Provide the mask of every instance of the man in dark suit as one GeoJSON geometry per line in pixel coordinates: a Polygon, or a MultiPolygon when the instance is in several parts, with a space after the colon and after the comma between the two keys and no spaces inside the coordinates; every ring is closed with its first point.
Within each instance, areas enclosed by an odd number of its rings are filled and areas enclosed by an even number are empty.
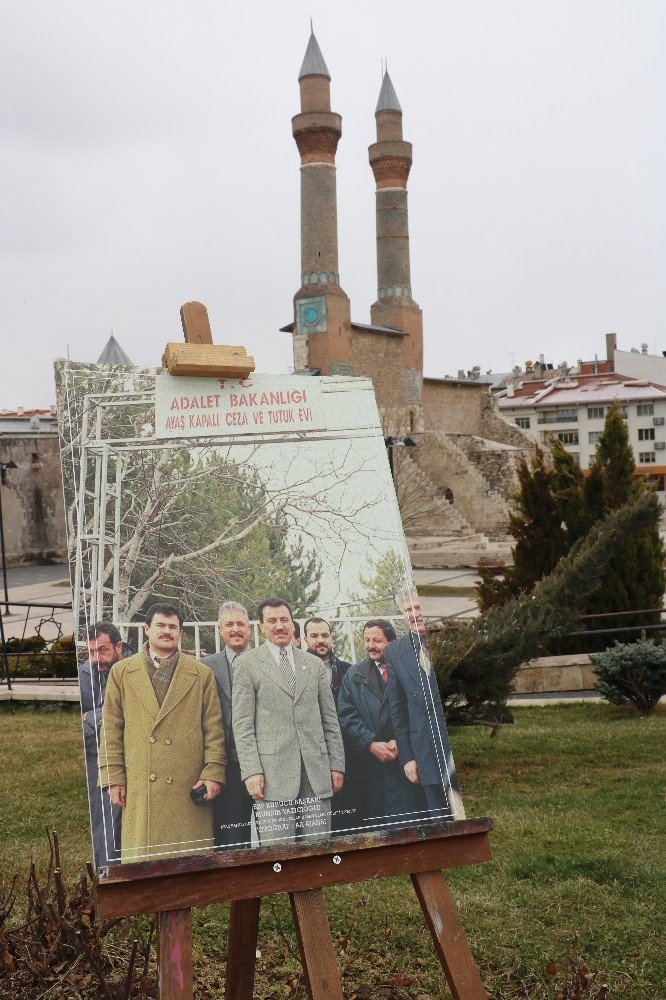
{"type": "Polygon", "coordinates": [[[330,673],[331,686],[335,700],[337,704],[342,679],[351,665],[349,662],[341,660],[333,651],[333,639],[330,624],[321,617],[311,617],[304,623],[303,632],[307,651],[319,657],[326,665],[330,673]]]}
{"type": "Polygon", "coordinates": [[[363,633],[366,658],[348,670],[343,678],[338,703],[338,711],[347,754],[353,758],[347,767],[355,793],[351,799],[356,810],[347,819],[347,828],[361,827],[373,830],[390,829],[396,826],[408,825],[422,819],[426,806],[424,789],[408,780],[399,761],[391,717],[388,693],[388,674],[384,655],[388,644],[396,639],[396,632],[388,621],[374,618],[365,624],[363,633]]]}
{"type": "Polygon", "coordinates": [[[388,645],[385,655],[388,672],[389,701],[399,760],[406,776],[411,783],[422,786],[429,810],[458,819],[465,818],[435,674],[428,650],[425,621],[418,596],[414,590],[406,589],[398,595],[397,600],[409,629],[409,633],[388,645]]]}
{"type": "Polygon", "coordinates": [[[243,780],[255,803],[252,830],[253,845],[314,836],[330,836],[331,796],[343,787],[345,766],[343,743],[327,669],[318,659],[292,646],[294,630],[292,610],[283,598],[271,598],[260,602],[258,609],[259,627],[266,641],[256,649],[245,651],[236,664],[233,691],[233,732],[243,780]]]}
{"type": "Polygon", "coordinates": [[[99,770],[99,737],[102,726],[103,703],[110,669],[118,661],[133,654],[133,650],[124,644],[119,631],[112,623],[99,621],[90,626],[87,631],[88,658],[79,668],[79,685],[84,737],[85,755],[94,858],[96,868],[118,863],[120,859],[121,808],[111,805],[107,788],[98,788],[99,770]]]}
{"type": "Polygon", "coordinates": [[[215,846],[246,846],[250,844],[250,822],[253,802],[241,778],[240,767],[232,730],[232,705],[233,673],[235,660],[250,646],[251,629],[248,612],[244,606],[234,601],[226,601],[219,607],[218,628],[222,644],[221,651],[203,658],[202,662],[210,667],[215,676],[223,714],[227,760],[226,783],[220,794],[213,802],[213,825],[215,846]]]}

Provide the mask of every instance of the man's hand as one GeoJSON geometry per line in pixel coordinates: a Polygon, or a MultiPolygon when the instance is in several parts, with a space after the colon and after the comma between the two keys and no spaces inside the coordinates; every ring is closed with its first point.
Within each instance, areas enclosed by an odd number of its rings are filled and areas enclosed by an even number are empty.
{"type": "Polygon", "coordinates": [[[335,771],[331,770],[331,778],[333,790],[334,794],[338,792],[342,789],[344,781],[344,772],[335,771]]]}
{"type": "Polygon", "coordinates": [[[265,778],[263,773],[249,776],[245,781],[246,788],[251,797],[256,800],[263,800],[264,798],[265,778]]]}
{"type": "Polygon", "coordinates": [[[222,787],[220,783],[213,781],[203,779],[205,780],[199,780],[193,787],[193,791],[203,786],[206,786],[206,797],[205,801],[210,801],[215,798],[219,794],[222,787]]]}
{"type": "Polygon", "coordinates": [[[397,748],[389,746],[389,743],[380,741],[375,741],[370,744],[368,748],[371,753],[381,762],[389,762],[394,760],[397,756],[397,748]]]}
{"type": "Polygon", "coordinates": [[[411,783],[420,784],[420,780],[416,761],[409,761],[404,766],[404,772],[407,778],[411,783]]]}
{"type": "Polygon", "coordinates": [[[126,785],[118,784],[112,784],[108,786],[109,797],[112,805],[122,808],[125,808],[126,802],[126,785]]]}

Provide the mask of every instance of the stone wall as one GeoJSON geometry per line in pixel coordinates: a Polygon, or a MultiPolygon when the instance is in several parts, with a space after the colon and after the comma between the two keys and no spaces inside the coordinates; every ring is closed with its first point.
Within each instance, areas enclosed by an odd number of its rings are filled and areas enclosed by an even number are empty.
{"type": "Polygon", "coordinates": [[[526,456],[534,453],[535,441],[532,435],[501,415],[497,407],[497,400],[490,395],[482,401],[482,412],[481,416],[483,432],[482,436],[489,439],[520,448],[525,452],[526,456]]]}
{"type": "Polygon", "coordinates": [[[2,507],[6,554],[8,564],[51,560],[59,562],[66,560],[66,535],[58,439],[56,434],[2,435],[0,439],[0,463],[14,462],[18,468],[4,470],[2,485],[2,507]]]}
{"type": "Polygon", "coordinates": [[[489,398],[489,388],[487,384],[479,383],[460,383],[425,378],[423,389],[423,400],[426,431],[441,433],[461,433],[487,436],[484,432],[484,408],[489,398]]]}
{"type": "Polygon", "coordinates": [[[524,454],[524,449],[471,435],[454,434],[451,438],[458,448],[464,452],[470,460],[482,474],[490,489],[499,492],[505,497],[510,497],[518,488],[517,468],[519,460],[524,454]]]}

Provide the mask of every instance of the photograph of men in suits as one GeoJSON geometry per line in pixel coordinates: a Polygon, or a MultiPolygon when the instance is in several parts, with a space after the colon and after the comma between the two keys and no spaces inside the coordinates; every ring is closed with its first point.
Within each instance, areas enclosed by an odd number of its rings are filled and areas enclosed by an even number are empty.
{"type": "Polygon", "coordinates": [[[109,788],[110,803],[123,809],[121,856],[123,863],[157,855],[188,854],[213,847],[211,804],[225,780],[225,755],[222,711],[212,670],[179,650],[183,621],[177,607],[156,602],[147,610],[145,621],[146,642],[140,652],[115,664],[109,675],[104,703],[101,748],[100,786],[109,788]],[[191,799],[190,791],[205,788],[205,801],[198,805],[191,799]]]}
{"type": "Polygon", "coordinates": [[[464,814],[451,753],[436,676],[427,646],[426,625],[419,599],[415,591],[406,588],[396,598],[409,630],[406,635],[389,644],[385,652],[385,659],[388,669],[389,702],[399,761],[409,782],[424,788],[428,810],[464,819],[464,814]],[[451,789],[449,796],[444,786],[451,789]]]}
{"type": "Polygon", "coordinates": [[[102,725],[103,705],[110,668],[117,662],[133,652],[130,647],[125,645],[117,628],[111,623],[99,621],[87,628],[86,640],[88,653],[86,661],[79,667],[79,682],[90,815],[91,822],[94,864],[98,867],[114,864],[120,860],[121,809],[111,803],[107,789],[99,789],[99,742],[102,725]]]}
{"type": "Polygon", "coordinates": [[[252,845],[312,837],[329,837],[330,831],[332,794],[342,788],[345,768],[344,749],[328,669],[322,662],[308,653],[293,647],[294,624],[292,610],[282,598],[269,598],[258,605],[259,626],[266,642],[240,655],[234,666],[233,701],[233,731],[242,777],[254,802],[252,845]]]}
{"type": "Polygon", "coordinates": [[[365,624],[363,632],[365,658],[346,672],[343,678],[338,703],[339,717],[348,758],[348,771],[352,776],[352,784],[357,793],[353,798],[357,808],[352,825],[372,829],[390,829],[400,824],[409,825],[420,820],[427,804],[423,787],[409,781],[399,761],[388,696],[388,669],[385,662],[386,647],[397,638],[393,625],[382,619],[372,619],[365,624]]]}
{"type": "Polygon", "coordinates": [[[243,605],[233,601],[226,601],[219,607],[218,628],[222,644],[221,652],[204,657],[202,662],[211,668],[215,677],[223,714],[226,752],[227,759],[225,784],[213,803],[213,822],[215,846],[244,846],[250,844],[250,822],[253,801],[249,794],[241,777],[240,767],[232,730],[232,695],[235,660],[250,646],[251,627],[247,610],[243,605]]]}

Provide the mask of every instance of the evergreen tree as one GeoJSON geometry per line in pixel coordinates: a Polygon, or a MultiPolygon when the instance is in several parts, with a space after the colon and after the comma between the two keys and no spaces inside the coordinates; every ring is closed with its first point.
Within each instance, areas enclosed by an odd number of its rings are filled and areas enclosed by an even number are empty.
{"type": "Polygon", "coordinates": [[[538,447],[529,464],[522,457],[518,467],[519,488],[514,498],[516,508],[510,515],[508,531],[516,541],[513,554],[513,565],[506,570],[503,579],[498,579],[492,569],[484,567],[479,570],[481,581],[478,587],[480,609],[484,611],[511,598],[530,591],[538,581],[551,572],[568,549],[563,522],[563,499],[558,489],[558,472],[547,460],[542,448],[538,447]]]}
{"type": "Polygon", "coordinates": [[[585,479],[578,464],[559,439],[552,437],[551,442],[551,455],[554,472],[553,487],[561,508],[563,520],[563,532],[565,551],[569,551],[572,545],[586,534],[592,523],[585,501],[585,479]]]}
{"type": "MultiPolygon", "coordinates": [[[[639,610],[662,607],[665,582],[663,544],[659,535],[660,507],[656,505],[652,519],[642,530],[625,539],[615,552],[609,563],[600,587],[589,601],[585,610],[589,614],[618,611],[639,610]]],[[[625,420],[616,404],[609,409],[585,490],[586,504],[590,517],[597,518],[610,511],[617,510],[647,490],[644,481],[635,477],[635,465],[625,420]]],[[[661,618],[660,612],[651,615],[599,618],[592,620],[595,629],[656,624],[661,618]]]]}
{"type": "Polygon", "coordinates": [[[507,719],[506,700],[521,664],[541,654],[553,639],[564,636],[574,628],[583,607],[605,578],[611,561],[627,539],[639,535],[660,515],[660,504],[653,493],[646,491],[596,523],[559,563],[553,572],[536,584],[531,593],[512,598],[476,619],[458,622],[441,633],[431,636],[430,644],[447,718],[453,723],[498,722],[507,719]]]}

